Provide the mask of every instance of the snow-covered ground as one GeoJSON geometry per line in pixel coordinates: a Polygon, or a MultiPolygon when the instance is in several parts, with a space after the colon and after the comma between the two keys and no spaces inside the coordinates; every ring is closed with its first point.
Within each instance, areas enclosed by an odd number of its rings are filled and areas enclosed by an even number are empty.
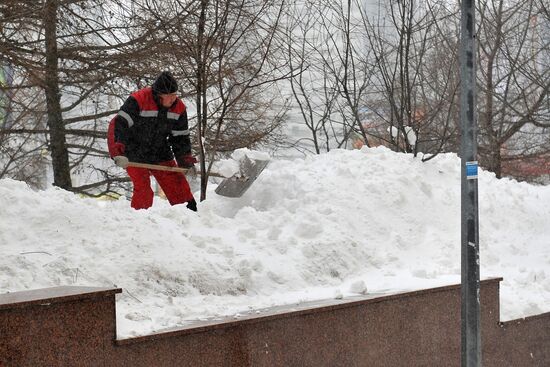
{"type": "MultiPolygon", "coordinates": [[[[212,190],[195,214],[182,205],[171,207],[159,197],[149,211],[134,211],[127,200],[105,201],[80,197],[56,188],[38,192],[30,190],[24,183],[6,179],[0,182],[0,293],[62,285],[117,286],[125,290],[117,299],[118,333],[120,337],[145,334],[152,331],[185,324],[188,320],[234,314],[258,308],[370,292],[411,290],[460,283],[460,159],[451,153],[423,163],[409,155],[394,153],[384,148],[363,149],[359,151],[336,150],[327,154],[292,160],[273,160],[242,199],[219,197],[212,190]]],[[[503,276],[501,318],[510,319],[550,311],[550,186],[535,186],[506,179],[498,180],[490,173],[481,171],[479,179],[481,270],[482,278],[503,276]]]]}

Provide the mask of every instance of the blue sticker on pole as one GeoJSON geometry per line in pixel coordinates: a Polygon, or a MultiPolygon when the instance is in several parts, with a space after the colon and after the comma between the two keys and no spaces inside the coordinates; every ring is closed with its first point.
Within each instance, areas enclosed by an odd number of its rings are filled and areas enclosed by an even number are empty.
{"type": "Polygon", "coordinates": [[[478,162],[476,161],[472,161],[470,162],[466,162],[466,178],[469,179],[477,179],[478,177],[478,162]]]}

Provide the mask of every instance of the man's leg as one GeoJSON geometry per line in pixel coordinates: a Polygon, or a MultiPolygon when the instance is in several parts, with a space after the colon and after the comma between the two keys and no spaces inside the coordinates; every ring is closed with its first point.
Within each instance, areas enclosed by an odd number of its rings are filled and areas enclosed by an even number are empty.
{"type": "Polygon", "coordinates": [[[133,167],[128,167],[127,172],[131,179],[133,184],[133,193],[131,203],[131,207],[135,209],[146,209],[152,206],[153,202],[153,198],[154,194],[151,188],[150,177],[149,169],[133,167]]]}
{"type": "MultiPolygon", "coordinates": [[[[166,171],[153,170],[152,173],[164,192],[171,205],[175,205],[193,201],[194,199],[188,182],[183,173],[166,171]]],[[[174,161],[160,163],[163,165],[170,166],[176,166],[174,161]]]]}

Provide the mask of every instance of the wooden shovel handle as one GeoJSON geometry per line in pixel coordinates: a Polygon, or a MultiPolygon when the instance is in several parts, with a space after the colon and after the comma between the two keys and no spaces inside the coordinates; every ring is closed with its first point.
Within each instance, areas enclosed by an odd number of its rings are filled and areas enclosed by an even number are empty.
{"type": "Polygon", "coordinates": [[[152,164],[133,162],[129,162],[128,167],[146,168],[147,169],[166,171],[179,172],[184,173],[184,174],[188,172],[188,169],[179,167],[175,167],[167,166],[152,164]]]}
{"type": "MultiPolygon", "coordinates": [[[[127,167],[148,168],[146,169],[157,170],[165,171],[180,172],[184,174],[189,173],[189,169],[185,168],[177,167],[166,166],[153,164],[133,162],[129,162],[127,167]]],[[[225,178],[227,177],[214,172],[210,172],[209,176],[225,178]]],[[[196,174],[200,174],[200,171],[196,171],[196,174]]]]}

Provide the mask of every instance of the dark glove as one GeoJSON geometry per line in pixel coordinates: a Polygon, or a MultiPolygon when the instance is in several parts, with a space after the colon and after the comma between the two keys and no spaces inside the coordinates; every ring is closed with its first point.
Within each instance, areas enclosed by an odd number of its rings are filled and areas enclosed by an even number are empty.
{"type": "Polygon", "coordinates": [[[177,158],[176,160],[179,167],[184,168],[193,168],[195,163],[198,163],[197,159],[190,154],[192,153],[189,153],[184,155],[177,158]]]}

